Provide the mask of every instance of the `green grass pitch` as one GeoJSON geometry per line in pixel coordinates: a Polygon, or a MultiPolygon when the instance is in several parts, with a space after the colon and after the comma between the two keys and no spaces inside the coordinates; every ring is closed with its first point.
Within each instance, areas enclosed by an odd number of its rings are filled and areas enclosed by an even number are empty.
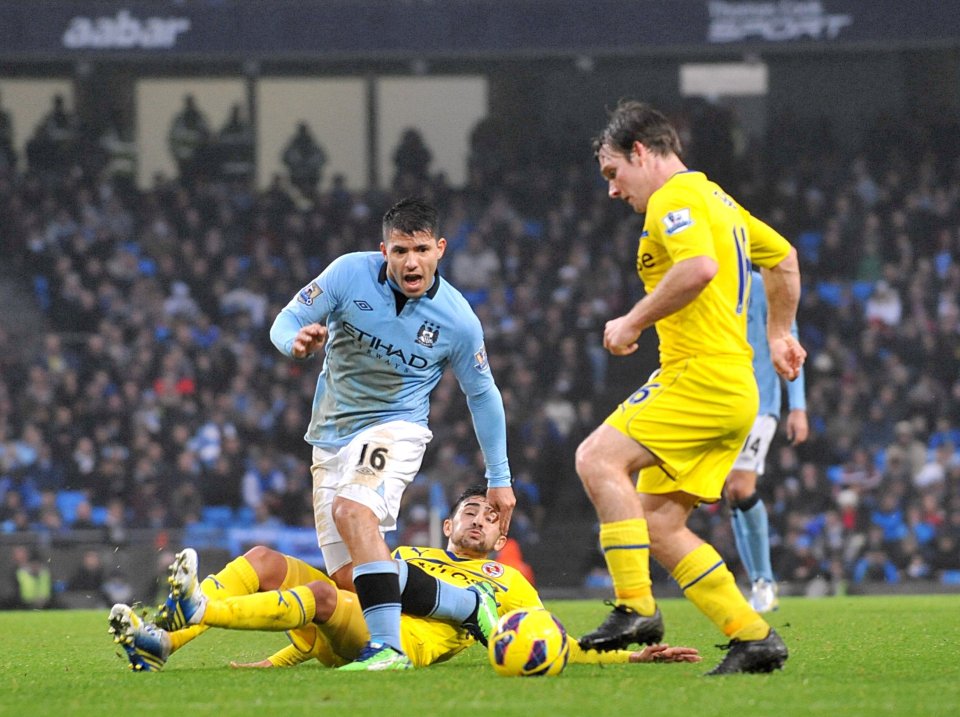
{"type": "MultiPolygon", "coordinates": [[[[487,665],[485,650],[475,646],[448,663],[409,673],[341,674],[312,662],[290,669],[237,671],[227,667],[228,660],[260,660],[286,641],[282,634],[210,631],[173,656],[162,673],[133,674],[107,633],[106,611],[0,612],[0,715],[121,715],[133,717],[156,715],[238,717],[244,715],[339,715],[343,717],[474,714],[534,716],[543,715],[748,715],[784,717],[795,715],[909,715],[960,715],[960,596],[900,597],[786,598],[770,620],[786,640],[792,655],[784,670],[772,675],[701,676],[721,658],[719,633],[690,605],[681,600],[661,600],[669,643],[696,646],[704,656],[703,663],[599,666],[571,665],[556,678],[500,678],[487,665]]],[[[574,635],[593,628],[607,612],[601,601],[557,601],[547,604],[574,635]]]]}

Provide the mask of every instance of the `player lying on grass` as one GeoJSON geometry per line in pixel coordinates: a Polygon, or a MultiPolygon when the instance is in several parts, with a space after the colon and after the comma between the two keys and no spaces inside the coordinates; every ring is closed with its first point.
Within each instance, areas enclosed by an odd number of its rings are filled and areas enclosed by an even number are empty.
{"type": "MultiPolygon", "coordinates": [[[[160,670],[171,654],[209,628],[286,631],[292,643],[263,661],[236,666],[259,667],[290,666],[313,657],[331,668],[349,663],[364,646],[369,637],[356,594],[338,589],[326,575],[302,561],[259,545],[226,565],[219,573],[197,582],[195,551],[183,550],[171,566],[172,585],[166,629],[141,619],[128,605],[116,604],[110,612],[110,631],[125,650],[134,670],[160,670]]],[[[403,647],[417,668],[448,660],[478,639],[484,642],[497,617],[473,618],[475,627],[467,630],[457,615],[476,611],[476,605],[467,603],[467,596],[494,594],[499,615],[520,607],[542,606],[535,588],[517,570],[488,559],[487,554],[501,547],[506,538],[501,534],[498,516],[485,497],[485,486],[465,490],[442,527],[448,539],[447,549],[402,547],[394,551],[404,579],[402,631],[403,647]]],[[[638,651],[621,650],[604,653],[580,650],[573,640],[570,662],[696,662],[701,659],[694,648],[657,645],[638,651]]]]}

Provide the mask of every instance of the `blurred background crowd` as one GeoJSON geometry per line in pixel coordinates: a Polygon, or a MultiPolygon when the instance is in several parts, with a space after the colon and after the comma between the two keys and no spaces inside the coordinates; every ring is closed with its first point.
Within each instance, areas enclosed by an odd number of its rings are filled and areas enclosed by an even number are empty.
{"type": "MultiPolygon", "coordinates": [[[[642,296],[634,261],[642,219],[607,197],[584,136],[558,154],[548,143],[522,161],[499,150],[496,129],[481,121],[471,135],[468,181],[458,189],[431,168],[431,150],[415,127],[392,149],[395,172],[380,190],[350,191],[339,176],[324,177],[322,132],[300,127],[284,158],[288,171],[260,192],[251,184],[242,125],[232,134],[205,129],[190,141],[183,126],[170,128],[180,173],[139,189],[132,181],[122,126],[92,137],[57,101],[26,157],[0,137],[0,214],[4,315],[0,327],[0,534],[11,548],[0,588],[7,606],[50,606],[68,592],[95,593],[107,605],[141,590],[107,556],[147,528],[160,565],[180,543],[235,550],[229,531],[244,527],[244,541],[271,535],[286,549],[314,556],[308,446],[303,440],[319,362],[289,362],[270,345],[268,327],[283,304],[343,252],[378,249],[382,212],[401,196],[424,195],[438,204],[449,248],[440,271],[465,293],[483,322],[490,362],[505,400],[517,503],[510,551],[525,558],[542,586],[606,586],[590,504],[573,470],[575,446],[656,367],[655,339],[645,336],[638,357],[612,360],[601,348],[602,325],[642,296]],[[51,569],[50,555],[80,533],[100,541],[74,564],[51,569]]],[[[704,170],[750,210],[785,234],[800,251],[804,291],[797,323],[809,355],[805,373],[812,440],[795,448],[778,435],[759,488],[770,511],[775,573],[795,592],[834,593],[870,582],[960,584],[960,122],[877,115],[852,152],[836,145],[829,122],[798,123],[781,116],[758,144],[745,144],[736,115],[711,102],[692,100],[666,109],[681,128],[689,167],[704,170]]],[[[419,476],[407,493],[393,544],[437,542],[436,521],[460,490],[482,478],[482,463],[462,396],[450,374],[435,391],[430,421],[434,436],[419,476]]],[[[742,576],[724,504],[699,507],[692,523],[742,576]]]]}

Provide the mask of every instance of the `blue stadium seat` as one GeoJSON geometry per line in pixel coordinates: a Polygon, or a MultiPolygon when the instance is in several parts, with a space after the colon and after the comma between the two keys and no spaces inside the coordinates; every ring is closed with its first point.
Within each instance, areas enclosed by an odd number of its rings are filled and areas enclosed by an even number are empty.
{"type": "Polygon", "coordinates": [[[819,255],[819,248],[822,241],[822,233],[814,231],[801,232],[797,238],[797,248],[801,259],[808,262],[816,263],[819,255]]]}
{"type": "Polygon", "coordinates": [[[543,234],[544,224],[542,221],[532,220],[527,219],[523,225],[525,234],[530,237],[535,238],[541,238],[543,234]]]}
{"type": "Polygon", "coordinates": [[[206,526],[220,528],[225,528],[231,526],[234,521],[233,511],[231,507],[227,505],[210,505],[204,506],[201,510],[201,523],[206,526]]]}
{"type": "Polygon", "coordinates": [[[475,290],[461,290],[461,292],[471,306],[474,307],[486,304],[489,298],[489,291],[486,289],[477,289],[475,290]]]}
{"type": "Polygon", "coordinates": [[[843,472],[843,466],[838,464],[834,465],[828,466],[826,470],[826,475],[831,482],[837,484],[842,480],[843,472]]]}
{"type": "Polygon", "coordinates": [[[206,549],[211,548],[228,549],[229,547],[226,537],[226,531],[220,527],[206,525],[202,523],[195,523],[185,527],[183,534],[184,544],[192,547],[196,549],[206,549]]]}
{"type": "MultiPolygon", "coordinates": [[[[276,536],[275,549],[283,553],[300,559],[312,565],[319,566],[323,563],[322,553],[317,545],[316,532],[311,528],[287,527],[276,530],[276,536]]],[[[387,535],[395,534],[394,530],[387,535]]]]}
{"type": "Polygon", "coordinates": [[[941,583],[945,585],[960,585],[960,570],[945,570],[941,575],[941,583]]]}
{"type": "Polygon", "coordinates": [[[873,292],[874,288],[874,282],[861,280],[859,281],[855,281],[851,286],[851,292],[855,300],[862,304],[865,303],[873,292]]]}
{"type": "Polygon", "coordinates": [[[234,525],[241,527],[249,527],[255,525],[255,511],[250,507],[245,505],[236,509],[234,513],[234,525]]]}
{"type": "Polygon", "coordinates": [[[109,512],[107,506],[93,506],[91,512],[91,521],[96,525],[101,526],[106,525],[109,512]]]}
{"type": "Polygon", "coordinates": [[[886,451],[883,447],[875,450],[873,455],[874,461],[874,465],[877,470],[882,473],[886,467],[886,451]]]}
{"type": "Polygon", "coordinates": [[[51,298],[50,294],[49,281],[46,276],[36,274],[33,278],[33,287],[36,300],[39,306],[45,314],[49,311],[51,304],[51,298]]]}
{"type": "Polygon", "coordinates": [[[20,491],[23,505],[29,512],[37,509],[42,505],[42,495],[31,480],[21,485],[20,491]]]}
{"type": "Polygon", "coordinates": [[[843,289],[839,283],[827,282],[818,282],[816,289],[818,294],[824,302],[832,306],[840,306],[842,301],[843,289]]]}
{"type": "Polygon", "coordinates": [[[85,492],[72,490],[62,490],[57,494],[56,503],[58,509],[63,519],[65,525],[70,526],[76,521],[77,506],[86,500],[85,492]]]}

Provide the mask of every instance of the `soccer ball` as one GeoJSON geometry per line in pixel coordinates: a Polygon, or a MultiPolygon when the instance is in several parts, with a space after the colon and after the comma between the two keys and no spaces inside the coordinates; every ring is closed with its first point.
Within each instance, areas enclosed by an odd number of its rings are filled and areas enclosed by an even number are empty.
{"type": "Polygon", "coordinates": [[[488,641],[488,654],[490,662],[496,672],[503,676],[543,676],[558,675],[566,666],[570,649],[567,634],[559,620],[548,611],[541,608],[520,608],[507,613],[501,617],[495,630],[488,641]]]}

